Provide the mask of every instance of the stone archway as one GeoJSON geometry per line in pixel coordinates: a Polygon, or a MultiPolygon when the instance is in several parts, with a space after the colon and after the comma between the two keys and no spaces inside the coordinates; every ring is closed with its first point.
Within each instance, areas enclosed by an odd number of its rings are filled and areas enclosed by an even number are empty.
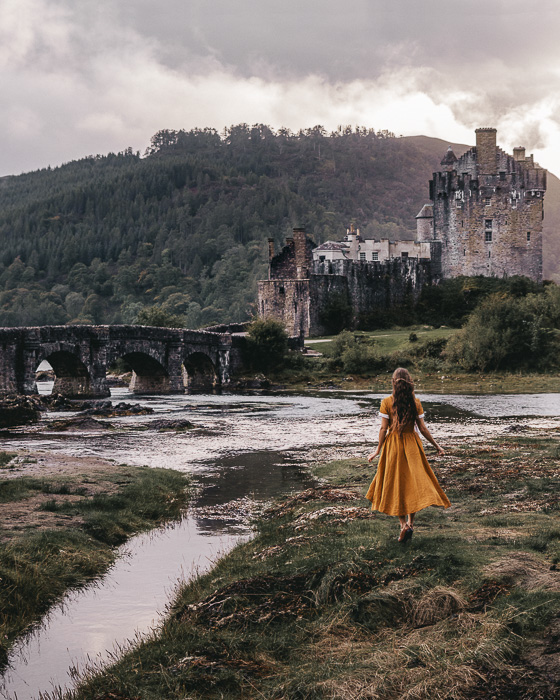
{"type": "Polygon", "coordinates": [[[193,352],[187,356],[183,364],[184,370],[184,382],[187,392],[209,392],[215,390],[219,383],[219,377],[214,364],[209,356],[202,352],[193,352]]]}
{"type": "Polygon", "coordinates": [[[136,394],[162,394],[169,393],[170,389],[170,382],[168,373],[161,363],[149,355],[142,352],[134,351],[120,355],[121,359],[129,365],[132,370],[132,378],[129,387],[129,391],[136,394]]]}
{"type": "Polygon", "coordinates": [[[55,376],[52,392],[61,394],[70,398],[76,398],[89,397],[91,394],[91,378],[87,367],[77,355],[72,352],[65,350],[58,350],[42,356],[39,364],[45,359],[51,366],[55,376]]]}

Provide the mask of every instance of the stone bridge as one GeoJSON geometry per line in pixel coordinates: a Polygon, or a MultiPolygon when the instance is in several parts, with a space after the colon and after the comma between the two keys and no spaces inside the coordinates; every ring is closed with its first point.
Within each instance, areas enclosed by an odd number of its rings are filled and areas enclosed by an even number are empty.
{"type": "Polygon", "coordinates": [[[181,393],[192,390],[207,390],[228,384],[231,368],[238,362],[239,350],[235,348],[231,334],[202,331],[136,326],[82,326],[78,325],[17,328],[0,328],[0,394],[36,394],[36,370],[44,359],[52,366],[55,376],[53,391],[69,397],[105,397],[110,394],[106,374],[107,370],[121,358],[133,371],[130,390],[137,394],[181,393]]]}

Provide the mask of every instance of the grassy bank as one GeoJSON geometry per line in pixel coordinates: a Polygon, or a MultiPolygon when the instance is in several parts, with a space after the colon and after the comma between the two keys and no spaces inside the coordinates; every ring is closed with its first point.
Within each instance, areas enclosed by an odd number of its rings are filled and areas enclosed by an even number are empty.
{"type": "Polygon", "coordinates": [[[319,466],[314,470],[323,485],[276,504],[257,524],[257,536],[220,560],[212,571],[181,588],[162,630],[126,654],[118,663],[93,678],[72,697],[82,700],[106,697],[155,699],[172,698],[287,698],[291,699],[406,698],[551,698],[560,690],[559,652],[560,580],[559,473],[560,437],[534,431],[470,445],[458,443],[433,464],[453,504],[449,510],[427,509],[420,514],[412,543],[398,545],[396,519],[370,512],[363,496],[374,470],[362,460],[344,460],[319,466]]]}
{"type": "MultiPolygon", "coordinates": [[[[78,587],[104,573],[116,557],[115,547],[137,532],[147,530],[167,520],[179,517],[186,500],[186,479],[183,474],[170,470],[108,465],[111,471],[90,471],[87,475],[36,477],[18,477],[0,480],[1,525],[0,538],[0,663],[5,662],[8,649],[16,637],[33,625],[68,589],[78,587]]],[[[3,453],[4,469],[9,467],[16,454],[3,453]]]]}
{"type": "Polygon", "coordinates": [[[560,372],[533,372],[509,371],[468,373],[446,361],[444,356],[445,344],[458,330],[450,328],[433,328],[425,326],[411,326],[405,328],[383,329],[378,331],[352,333],[356,345],[348,352],[337,350],[337,336],[310,339],[305,342],[308,350],[323,353],[322,357],[311,357],[291,355],[283,369],[266,374],[272,383],[297,391],[305,391],[321,389],[367,390],[377,392],[390,391],[390,376],[397,366],[406,366],[413,376],[417,390],[429,393],[531,393],[560,391],[560,372]]]}

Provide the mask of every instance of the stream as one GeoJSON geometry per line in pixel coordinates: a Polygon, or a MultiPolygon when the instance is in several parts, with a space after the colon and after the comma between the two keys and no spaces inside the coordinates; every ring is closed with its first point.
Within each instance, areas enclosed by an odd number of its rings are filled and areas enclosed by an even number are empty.
{"type": "MultiPolygon", "coordinates": [[[[1,450],[26,449],[75,456],[94,455],[122,464],[169,467],[190,473],[197,491],[182,521],[134,537],[120,549],[116,563],[100,581],[69,594],[51,610],[40,626],[16,645],[10,655],[9,667],[0,682],[0,699],[13,700],[54,697],[59,689],[68,690],[75,686],[76,674],[88,666],[106,664],[128,644],[150,633],[160,622],[178,584],[210,568],[218,557],[252,534],[246,520],[226,504],[246,499],[265,501],[305,488],[313,483],[305,465],[317,461],[366,455],[377,438],[378,424],[376,414],[382,395],[365,392],[324,392],[313,395],[185,395],[137,397],[120,388],[112,390],[112,401],[132,401],[153,407],[154,414],[108,419],[118,429],[112,432],[55,433],[44,430],[48,422],[73,414],[48,412],[37,427],[0,435],[1,450]],[[188,432],[161,432],[149,427],[152,421],[165,418],[190,420],[196,427],[188,432]]],[[[503,432],[512,423],[541,427],[560,426],[560,394],[473,395],[420,395],[431,430],[439,441],[477,438],[503,432]]],[[[50,389],[46,382],[40,389],[44,394],[50,389]]]]}

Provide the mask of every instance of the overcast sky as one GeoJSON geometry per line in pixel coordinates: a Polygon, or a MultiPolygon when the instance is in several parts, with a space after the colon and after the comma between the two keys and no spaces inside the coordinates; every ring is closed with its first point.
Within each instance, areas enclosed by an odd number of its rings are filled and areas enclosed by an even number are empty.
{"type": "Polygon", "coordinates": [[[95,154],[132,148],[143,152],[153,134],[158,130],[260,123],[297,130],[320,124],[329,130],[347,124],[386,129],[405,135],[423,134],[472,145],[476,126],[497,126],[499,144],[510,152],[515,145],[525,145],[541,164],[560,176],[560,9],[558,0],[468,0],[145,0],[0,0],[0,175],[14,174],[95,154]]]}

